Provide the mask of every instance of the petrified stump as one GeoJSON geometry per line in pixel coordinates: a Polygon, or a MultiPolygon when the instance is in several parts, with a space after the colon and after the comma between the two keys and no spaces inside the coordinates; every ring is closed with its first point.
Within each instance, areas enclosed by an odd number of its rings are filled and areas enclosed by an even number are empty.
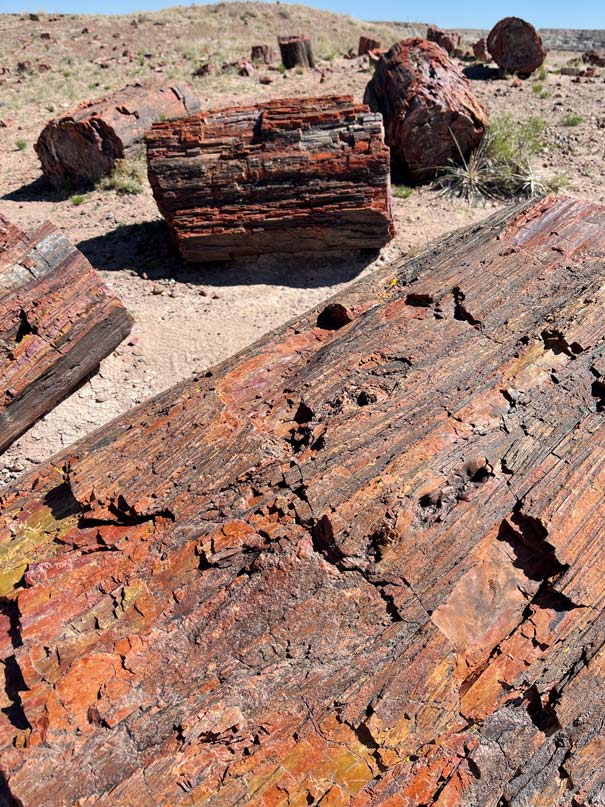
{"type": "Polygon", "coordinates": [[[386,143],[391,147],[392,160],[402,168],[416,181],[433,176],[438,169],[453,160],[458,161],[462,155],[466,158],[482,139],[488,119],[486,111],[473,94],[470,84],[459,68],[438,44],[416,38],[398,42],[378,62],[373,76],[366,88],[364,100],[372,110],[380,112],[384,119],[386,143]]]}
{"type": "Polygon", "coordinates": [[[499,214],[405,264],[383,270],[215,369],[143,405],[28,475],[3,495],[0,548],[5,699],[0,719],[0,758],[6,798],[22,807],[166,805],[327,805],[366,807],[600,804],[605,785],[602,727],[605,718],[603,577],[605,498],[604,358],[605,208],[588,202],[548,198],[522,212],[499,214]]]}
{"type": "Polygon", "coordinates": [[[605,51],[601,50],[589,50],[582,55],[582,61],[591,65],[599,67],[605,67],[605,51]]]}
{"type": "Polygon", "coordinates": [[[381,41],[364,35],[361,35],[359,39],[358,50],[358,56],[366,55],[370,51],[382,48],[381,47],[381,41]]]}
{"type": "Polygon", "coordinates": [[[429,26],[427,29],[427,40],[436,43],[446,51],[451,56],[457,48],[459,48],[461,38],[459,33],[454,31],[445,31],[437,27],[429,26]]]}
{"type": "Polygon", "coordinates": [[[382,247],[393,235],[390,199],[389,152],[384,142],[382,119],[348,96],[340,97],[283,99],[253,106],[210,111],[186,119],[156,124],[147,138],[149,178],[158,207],[168,223],[184,259],[193,262],[223,260],[266,253],[288,253],[382,247]]]}
{"type": "Polygon", "coordinates": [[[26,235],[0,215],[0,404],[0,451],[4,450],[21,434],[72,392],[98,368],[99,363],[130,333],[131,321],[125,309],[109,291],[84,257],[67,239],[50,224],[44,224],[26,235]]]}
{"type": "Polygon", "coordinates": [[[272,63],[273,59],[273,49],[267,44],[252,45],[251,52],[251,60],[254,62],[268,65],[272,63]]]}
{"type": "Polygon", "coordinates": [[[127,149],[142,140],[155,121],[187,115],[199,110],[199,102],[187,87],[180,85],[151,88],[135,84],[101,100],[84,103],[61,118],[49,122],[43,130],[35,146],[45,176],[54,187],[61,188],[65,186],[92,183],[113,169],[116,160],[123,158],[127,149]]]}
{"type": "Polygon", "coordinates": [[[472,46],[473,54],[476,60],[484,62],[490,61],[491,58],[487,50],[487,43],[485,37],[481,37],[480,39],[475,42],[472,46]]]}
{"type": "Polygon", "coordinates": [[[289,69],[300,66],[314,68],[315,65],[310,38],[307,36],[280,36],[278,39],[282,62],[285,68],[289,69]]]}
{"type": "Polygon", "coordinates": [[[543,64],[547,54],[540,37],[533,25],[517,17],[507,17],[497,23],[488,35],[487,47],[494,61],[504,70],[511,73],[517,73],[523,75],[529,75],[543,64]]]}

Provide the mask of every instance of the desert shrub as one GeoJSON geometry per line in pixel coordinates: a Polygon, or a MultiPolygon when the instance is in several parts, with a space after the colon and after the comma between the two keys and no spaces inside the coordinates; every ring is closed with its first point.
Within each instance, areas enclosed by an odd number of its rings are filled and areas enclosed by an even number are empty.
{"type": "Polygon", "coordinates": [[[16,139],[15,145],[17,149],[22,151],[26,149],[27,147],[27,143],[26,141],[22,139],[18,139],[17,141],[16,139]]]}
{"type": "Polygon", "coordinates": [[[563,126],[572,127],[579,125],[582,121],[582,117],[576,113],[567,113],[563,118],[561,122],[563,126]]]}
{"type": "Polygon", "coordinates": [[[537,196],[562,189],[566,181],[562,176],[547,177],[536,171],[531,160],[544,150],[546,124],[540,117],[533,117],[525,121],[516,121],[509,115],[500,115],[491,122],[479,147],[466,159],[460,154],[460,163],[453,163],[442,171],[436,180],[436,185],[444,194],[472,201],[537,196]]]}
{"type": "Polygon", "coordinates": [[[136,195],[143,192],[146,179],[146,174],[145,163],[142,158],[132,159],[118,160],[111,174],[100,179],[97,184],[97,189],[105,191],[112,190],[121,195],[136,195]]]}
{"type": "Polygon", "coordinates": [[[84,195],[77,194],[72,196],[71,196],[70,200],[73,205],[75,206],[79,206],[84,203],[85,199],[84,195]]]}
{"type": "Polygon", "coordinates": [[[539,69],[537,73],[537,77],[539,81],[545,81],[547,78],[548,71],[544,65],[542,65],[539,69]]]}
{"type": "Polygon", "coordinates": [[[398,198],[405,199],[409,198],[413,191],[411,187],[404,185],[392,185],[392,188],[391,188],[393,196],[398,198]]]}
{"type": "Polygon", "coordinates": [[[532,90],[535,94],[539,94],[542,93],[543,89],[543,83],[539,82],[537,82],[532,85],[532,90]]]}

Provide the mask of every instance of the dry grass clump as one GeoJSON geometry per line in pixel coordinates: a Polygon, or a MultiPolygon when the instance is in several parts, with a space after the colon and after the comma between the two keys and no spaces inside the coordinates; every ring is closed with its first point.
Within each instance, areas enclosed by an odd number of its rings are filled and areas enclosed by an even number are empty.
{"type": "Polygon", "coordinates": [[[533,117],[525,121],[516,121],[509,115],[500,115],[491,122],[479,147],[466,160],[461,154],[461,163],[451,165],[444,169],[435,181],[443,194],[474,202],[489,199],[512,199],[522,197],[529,198],[560,190],[567,182],[562,176],[546,177],[533,167],[533,159],[544,151],[546,124],[540,117],[533,117]]]}
{"type": "Polygon", "coordinates": [[[147,180],[145,160],[140,157],[121,160],[117,161],[113,171],[107,176],[101,178],[96,185],[97,189],[104,191],[112,190],[121,195],[137,195],[143,192],[147,180]]]}

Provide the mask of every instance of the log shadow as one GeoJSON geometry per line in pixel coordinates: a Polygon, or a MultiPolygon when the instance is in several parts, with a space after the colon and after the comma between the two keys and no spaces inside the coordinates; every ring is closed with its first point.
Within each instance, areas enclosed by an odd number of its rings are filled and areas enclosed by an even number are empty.
{"type": "Polygon", "coordinates": [[[55,190],[48,182],[45,177],[41,175],[33,181],[5,194],[0,198],[5,201],[24,202],[55,202],[64,201],[74,193],[74,189],[67,189],[55,190]]]}
{"type": "Polygon", "coordinates": [[[482,63],[477,63],[465,67],[462,72],[470,80],[495,80],[504,79],[505,76],[503,71],[497,67],[490,67],[482,63]]]}
{"type": "Polygon", "coordinates": [[[179,282],[210,287],[222,287],[242,285],[281,285],[296,288],[316,288],[339,284],[355,278],[378,257],[379,253],[376,249],[327,254],[265,255],[255,258],[193,265],[184,263],[170,237],[168,227],[162,219],[143,223],[121,226],[106,234],[81,241],[76,245],[96,269],[107,271],[129,270],[149,280],[172,278],[179,282]]]}

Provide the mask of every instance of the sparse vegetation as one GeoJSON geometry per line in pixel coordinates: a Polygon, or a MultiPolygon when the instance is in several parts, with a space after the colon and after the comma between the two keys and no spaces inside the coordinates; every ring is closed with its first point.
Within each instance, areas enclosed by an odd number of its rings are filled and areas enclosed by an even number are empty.
{"type": "Polygon", "coordinates": [[[16,148],[21,151],[25,150],[27,147],[27,143],[25,140],[21,139],[17,139],[15,143],[16,148]]]}
{"type": "Polygon", "coordinates": [[[80,194],[76,194],[76,195],[71,196],[70,200],[73,205],[75,206],[79,206],[83,204],[85,200],[85,196],[80,194]]]}
{"type": "Polygon", "coordinates": [[[573,127],[578,125],[582,122],[582,118],[579,114],[575,113],[568,113],[563,117],[561,122],[563,126],[569,127],[573,127]]]}
{"type": "Polygon", "coordinates": [[[132,158],[118,161],[114,169],[111,174],[105,177],[101,178],[97,184],[97,189],[105,191],[112,190],[121,195],[137,195],[143,192],[146,179],[145,161],[139,157],[139,159],[132,158]]]}
{"type": "Polygon", "coordinates": [[[506,199],[518,197],[532,197],[559,190],[567,183],[562,176],[547,177],[536,171],[531,160],[545,150],[546,124],[540,117],[533,117],[524,122],[516,121],[509,115],[502,115],[493,119],[479,147],[466,159],[462,158],[460,164],[453,164],[444,170],[435,182],[445,195],[463,198],[469,201],[478,201],[484,199],[506,199]]]}
{"type": "Polygon", "coordinates": [[[406,199],[410,197],[413,192],[413,188],[405,185],[392,185],[392,195],[397,198],[406,199]]]}

